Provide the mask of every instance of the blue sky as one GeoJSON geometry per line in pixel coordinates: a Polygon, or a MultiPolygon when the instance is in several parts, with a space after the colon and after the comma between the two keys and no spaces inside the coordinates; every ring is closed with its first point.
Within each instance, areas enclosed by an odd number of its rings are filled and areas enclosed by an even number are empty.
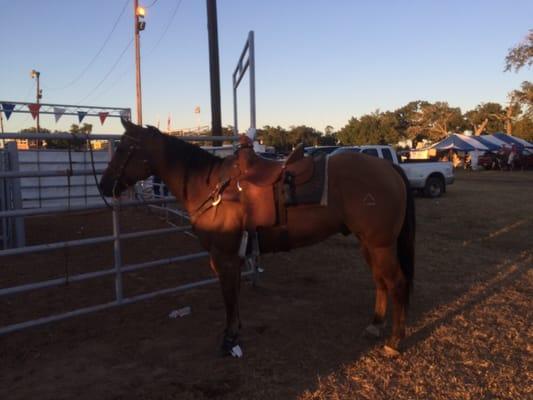
{"type": "MultiPolygon", "coordinates": [[[[506,102],[507,94],[533,75],[527,68],[518,73],[503,73],[504,59],[508,49],[520,41],[533,26],[533,1],[430,1],[268,0],[218,0],[218,13],[223,125],[233,124],[231,75],[249,30],[254,30],[256,38],[256,74],[258,127],[268,124],[285,126],[306,124],[322,131],[328,124],[339,130],[350,118],[377,110],[393,110],[412,100],[444,101],[465,111],[487,101],[506,102]]],[[[45,103],[78,104],[135,108],[135,94],[133,45],[129,48],[106,80],[95,90],[132,38],[133,25],[131,0],[104,50],[83,76],[71,86],[60,89],[78,76],[101,47],[127,0],[0,0],[0,35],[3,44],[0,56],[0,100],[33,101],[35,93],[34,81],[29,77],[32,68],[40,71],[45,103]]],[[[147,26],[141,37],[144,123],[155,124],[158,119],[165,128],[168,114],[172,114],[172,128],[196,127],[195,105],[201,107],[200,124],[210,124],[210,105],[206,9],[205,0],[158,0],[147,11],[147,26]]],[[[4,125],[7,132],[35,125],[29,116],[15,113],[4,125]]],[[[240,93],[240,128],[248,126],[248,82],[244,80],[240,93]]],[[[52,129],[67,129],[78,118],[65,115],[57,125],[52,116],[42,116],[40,125],[52,129]]],[[[121,132],[118,120],[107,120],[103,128],[94,116],[83,121],[93,123],[95,132],[121,132]]],[[[154,0],[145,0],[144,5],[150,5],[154,0]]]]}

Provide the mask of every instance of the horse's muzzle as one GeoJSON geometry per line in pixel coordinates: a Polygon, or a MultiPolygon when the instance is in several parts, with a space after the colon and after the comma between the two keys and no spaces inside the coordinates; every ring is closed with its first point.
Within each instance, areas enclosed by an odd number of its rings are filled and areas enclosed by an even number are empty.
{"type": "Polygon", "coordinates": [[[101,192],[104,196],[109,197],[119,196],[127,187],[119,181],[108,176],[104,174],[101,179],[99,183],[99,187],[101,192]]]}

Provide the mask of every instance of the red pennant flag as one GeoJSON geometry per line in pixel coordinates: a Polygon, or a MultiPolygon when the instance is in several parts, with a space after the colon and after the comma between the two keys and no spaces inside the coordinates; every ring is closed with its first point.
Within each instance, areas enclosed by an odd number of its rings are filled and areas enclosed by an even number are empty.
{"type": "Polygon", "coordinates": [[[99,112],[99,116],[101,123],[101,125],[103,125],[105,121],[109,114],[108,112],[99,112]]]}
{"type": "Polygon", "coordinates": [[[30,111],[33,118],[34,120],[38,116],[41,105],[42,104],[38,104],[34,103],[35,104],[28,104],[28,107],[30,111]]]}

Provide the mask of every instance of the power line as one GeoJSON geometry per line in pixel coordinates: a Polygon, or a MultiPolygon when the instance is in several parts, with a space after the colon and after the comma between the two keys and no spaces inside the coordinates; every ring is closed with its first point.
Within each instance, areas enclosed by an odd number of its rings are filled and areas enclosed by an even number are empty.
{"type": "Polygon", "coordinates": [[[159,0],[154,0],[151,4],[145,7],[145,8],[149,9],[147,8],[150,8],[156,4],[159,0]]]}
{"type": "Polygon", "coordinates": [[[132,70],[132,66],[128,64],[127,68],[123,69],[112,82],[108,85],[100,92],[93,97],[92,101],[99,98],[103,95],[107,93],[112,89],[117,86],[117,84],[121,82],[125,77],[129,77],[131,74],[132,70]]]}
{"type": "Polygon", "coordinates": [[[116,67],[126,52],[130,47],[133,41],[132,37],[115,62],[104,77],[102,79],[84,98],[77,102],[77,104],[80,104],[92,95],[103,83],[106,80],[116,67]]]}
{"type": "Polygon", "coordinates": [[[104,42],[96,54],[78,76],[64,86],[56,87],[46,87],[47,90],[62,90],[66,88],[71,86],[84,76],[87,71],[93,64],[100,55],[105,47],[109,41],[126,9],[127,5],[129,4],[130,0],[126,0],[122,9],[119,15],[115,21],[111,30],[104,41],[104,42]]]}
{"type": "Polygon", "coordinates": [[[152,54],[165,36],[173,21],[181,4],[183,0],[179,0],[178,2],[177,0],[176,6],[162,34],[158,39],[156,43],[152,48],[147,55],[148,56],[152,54]]]}

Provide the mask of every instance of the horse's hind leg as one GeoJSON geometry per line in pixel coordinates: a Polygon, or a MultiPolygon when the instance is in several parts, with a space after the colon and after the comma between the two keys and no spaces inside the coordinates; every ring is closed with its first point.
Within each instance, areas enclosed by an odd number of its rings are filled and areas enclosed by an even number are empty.
{"type": "Polygon", "coordinates": [[[381,277],[375,273],[376,269],[372,268],[372,261],[370,253],[366,246],[362,246],[361,249],[364,257],[368,265],[371,267],[376,288],[374,315],[372,322],[365,330],[365,334],[378,338],[382,336],[384,325],[385,327],[385,318],[387,307],[387,289],[385,283],[381,277]]]}
{"type": "Polygon", "coordinates": [[[387,302],[387,292],[390,296],[393,303],[393,311],[392,315],[393,321],[392,334],[385,346],[385,352],[389,355],[397,355],[400,342],[405,336],[405,326],[406,312],[408,301],[408,284],[401,269],[397,254],[396,245],[384,247],[369,248],[368,251],[373,275],[376,286],[376,305],[373,326],[384,321],[387,302]]]}

